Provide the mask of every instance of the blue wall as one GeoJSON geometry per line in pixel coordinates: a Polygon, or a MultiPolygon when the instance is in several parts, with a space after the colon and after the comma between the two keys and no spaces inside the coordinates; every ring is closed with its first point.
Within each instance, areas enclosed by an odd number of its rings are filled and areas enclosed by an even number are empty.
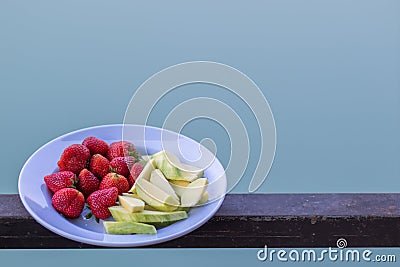
{"type": "MultiPolygon", "coordinates": [[[[184,1],[69,1],[1,1],[0,6],[0,130],[2,183],[0,193],[16,193],[18,174],[25,160],[40,146],[63,133],[89,126],[122,122],[125,109],[135,89],[152,74],[166,67],[182,62],[196,60],[210,60],[228,64],[244,72],[256,82],[266,95],[275,116],[278,138],[276,158],[269,177],[258,192],[398,192],[400,187],[399,151],[400,147],[400,1],[340,1],[297,1],[244,1],[240,4],[229,1],[203,1],[195,3],[184,1]]],[[[199,120],[185,129],[185,134],[199,139],[207,133],[199,120]]],[[[168,110],[185,97],[169,97],[159,109],[168,110]]],[[[234,192],[247,192],[248,179],[244,181],[234,192]]],[[[244,109],[243,116],[251,123],[251,115],[244,109]]],[[[156,113],[153,117],[154,126],[161,122],[156,113]]],[[[218,156],[225,162],[227,152],[218,156]]]]}

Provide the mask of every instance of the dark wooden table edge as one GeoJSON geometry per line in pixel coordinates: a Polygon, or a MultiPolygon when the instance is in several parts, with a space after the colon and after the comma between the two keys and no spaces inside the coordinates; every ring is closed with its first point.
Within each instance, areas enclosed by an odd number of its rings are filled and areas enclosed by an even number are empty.
{"type": "MultiPolygon", "coordinates": [[[[340,194],[231,194],[227,195],[222,206],[211,220],[198,229],[180,238],[163,243],[151,246],[153,248],[258,248],[266,246],[273,247],[334,247],[338,238],[345,238],[350,247],[400,247],[400,193],[365,193],[361,194],[343,193],[340,194]]],[[[49,231],[37,223],[24,208],[18,195],[0,195],[0,248],[101,248],[99,247],[76,242],[64,238],[49,231]]]]}

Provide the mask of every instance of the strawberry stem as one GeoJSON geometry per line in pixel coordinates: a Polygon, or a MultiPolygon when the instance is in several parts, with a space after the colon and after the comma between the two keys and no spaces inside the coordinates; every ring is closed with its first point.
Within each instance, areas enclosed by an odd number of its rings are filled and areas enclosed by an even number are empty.
{"type": "MultiPolygon", "coordinates": [[[[87,219],[90,219],[93,215],[91,211],[89,212],[85,215],[86,220],[87,219]]],[[[96,219],[97,219],[97,218],[96,217],[96,219]]]]}
{"type": "Polygon", "coordinates": [[[130,156],[133,156],[135,158],[135,162],[138,162],[139,160],[139,155],[137,151],[136,150],[132,150],[128,152],[129,157],[130,156]]]}

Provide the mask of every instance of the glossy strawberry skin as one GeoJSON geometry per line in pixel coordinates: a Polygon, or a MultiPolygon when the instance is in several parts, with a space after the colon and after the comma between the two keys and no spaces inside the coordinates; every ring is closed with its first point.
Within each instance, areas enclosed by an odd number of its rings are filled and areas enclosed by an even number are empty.
{"type": "Polygon", "coordinates": [[[118,195],[118,190],[116,187],[112,187],[106,189],[98,190],[94,192],[88,197],[87,201],[91,210],[92,214],[98,218],[99,219],[105,219],[111,216],[111,212],[107,208],[115,205],[118,195]]]}
{"type": "Polygon", "coordinates": [[[127,163],[125,159],[125,157],[116,157],[110,161],[110,171],[121,175],[127,177],[129,174],[129,168],[127,163]]]}
{"type": "Polygon", "coordinates": [[[77,218],[82,212],[84,206],[85,200],[83,194],[77,190],[73,188],[64,188],[59,190],[53,195],[52,200],[52,204],[54,208],[65,216],[71,218],[77,218]]]}
{"type": "Polygon", "coordinates": [[[100,189],[105,189],[113,187],[116,187],[118,190],[118,194],[121,195],[122,195],[122,193],[128,192],[130,188],[128,181],[124,176],[114,173],[110,173],[103,177],[103,178],[100,184],[100,189]]]}
{"type": "Polygon", "coordinates": [[[83,169],[80,173],[78,177],[77,189],[82,192],[85,197],[89,196],[90,194],[99,189],[100,182],[98,178],[92,173],[88,170],[87,169],[83,169]]]}
{"type": "Polygon", "coordinates": [[[84,146],[80,144],[73,144],[65,149],[62,154],[60,159],[58,162],[58,166],[60,171],[70,171],[78,175],[80,171],[86,167],[87,162],[90,157],[90,153],[89,149],[84,146]]]}
{"type": "Polygon", "coordinates": [[[99,154],[94,154],[96,155],[93,155],[90,161],[89,170],[100,180],[107,174],[109,173],[109,167],[110,163],[108,159],[103,156],[99,154]]]}
{"type": "Polygon", "coordinates": [[[125,156],[124,158],[126,163],[128,167],[128,170],[130,170],[137,161],[137,158],[133,156],[125,156]]]}
{"type": "Polygon", "coordinates": [[[77,181],[76,176],[73,172],[69,171],[63,171],[59,172],[47,175],[43,178],[48,188],[54,193],[61,189],[69,187],[74,187],[77,181]]]}
{"type": "Polygon", "coordinates": [[[82,145],[86,146],[89,150],[91,154],[91,155],[100,154],[104,156],[106,156],[109,148],[108,144],[104,141],[93,136],[88,136],[90,137],[85,138],[83,142],[82,141],[82,145]]]}
{"type": "Polygon", "coordinates": [[[136,162],[132,167],[131,172],[130,170],[130,175],[128,177],[128,181],[131,188],[134,184],[138,176],[139,176],[143,169],[143,167],[140,163],[136,162]]]}
{"type": "Polygon", "coordinates": [[[132,156],[136,158],[137,161],[138,157],[138,154],[135,147],[131,142],[127,141],[118,141],[120,142],[115,142],[111,144],[110,143],[109,149],[107,153],[107,157],[110,161],[115,158],[118,157],[132,156]]]}

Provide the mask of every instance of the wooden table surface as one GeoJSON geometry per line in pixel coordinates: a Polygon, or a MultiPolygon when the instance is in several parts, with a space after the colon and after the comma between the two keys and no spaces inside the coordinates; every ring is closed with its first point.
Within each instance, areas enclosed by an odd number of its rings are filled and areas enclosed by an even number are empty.
{"type": "MultiPolygon", "coordinates": [[[[203,226],[181,238],[153,246],[153,247],[176,248],[180,247],[191,248],[222,247],[261,248],[265,245],[272,247],[335,247],[337,239],[345,238],[349,247],[400,247],[400,194],[231,194],[226,196],[224,203],[214,217],[203,226]]],[[[23,207],[18,195],[0,195],[0,248],[89,248],[93,246],[72,241],[57,235],[46,229],[36,222],[23,207]]]]}

